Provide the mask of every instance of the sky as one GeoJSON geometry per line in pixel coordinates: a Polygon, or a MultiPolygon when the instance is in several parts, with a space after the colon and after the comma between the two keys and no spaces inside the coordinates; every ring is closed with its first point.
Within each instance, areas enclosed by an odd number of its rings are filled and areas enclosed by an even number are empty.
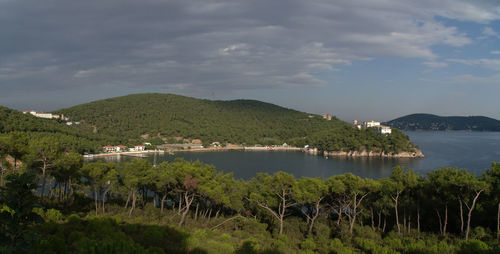
{"type": "Polygon", "coordinates": [[[413,113],[431,113],[441,115],[482,115],[500,119],[500,1],[474,0],[253,0],[94,0],[78,1],[56,0],[0,0],[0,105],[20,110],[50,111],[83,103],[127,94],[153,92],[178,94],[199,98],[223,100],[240,99],[256,99],[286,107],[317,114],[329,113],[343,120],[387,120],[413,113]]]}

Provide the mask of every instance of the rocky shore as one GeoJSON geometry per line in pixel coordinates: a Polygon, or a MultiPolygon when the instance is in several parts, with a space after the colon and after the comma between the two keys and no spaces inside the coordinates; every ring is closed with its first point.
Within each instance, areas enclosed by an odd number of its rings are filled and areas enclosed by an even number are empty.
{"type": "Polygon", "coordinates": [[[321,154],[326,157],[368,157],[391,158],[421,158],[425,157],[423,153],[419,150],[413,152],[388,153],[383,152],[365,151],[367,150],[359,151],[322,151],[312,150],[308,153],[317,154],[321,154]]]}

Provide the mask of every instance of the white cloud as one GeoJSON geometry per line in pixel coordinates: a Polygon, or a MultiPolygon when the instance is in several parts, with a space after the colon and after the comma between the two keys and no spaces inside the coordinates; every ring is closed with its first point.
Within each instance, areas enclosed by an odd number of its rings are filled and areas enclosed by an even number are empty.
{"type": "Polygon", "coordinates": [[[448,80],[448,83],[458,84],[475,85],[493,85],[497,86],[500,82],[500,74],[496,74],[489,76],[478,76],[470,74],[466,74],[462,75],[458,75],[448,80]]]}
{"type": "Polygon", "coordinates": [[[478,38],[481,39],[485,39],[490,37],[494,37],[495,38],[500,39],[500,34],[493,29],[494,28],[489,27],[485,27],[482,32],[481,34],[483,34],[478,38]]]}
{"type": "Polygon", "coordinates": [[[484,58],[482,59],[447,59],[447,61],[472,66],[481,66],[488,69],[500,71],[500,59],[488,59],[484,58]]]}
{"type": "Polygon", "coordinates": [[[490,53],[496,55],[500,55],[500,51],[494,50],[495,51],[490,51],[490,53]]]}
{"type": "Polygon", "coordinates": [[[449,65],[445,62],[429,61],[425,62],[423,62],[423,64],[429,67],[434,68],[440,68],[448,66],[449,65]]]}

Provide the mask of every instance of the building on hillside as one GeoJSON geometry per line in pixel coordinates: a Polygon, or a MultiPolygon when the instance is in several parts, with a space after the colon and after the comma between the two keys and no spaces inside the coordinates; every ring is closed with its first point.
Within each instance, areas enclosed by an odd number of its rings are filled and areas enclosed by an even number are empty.
{"type": "Polygon", "coordinates": [[[363,128],[362,127],[362,125],[358,123],[358,120],[354,120],[353,122],[353,126],[359,129],[363,128]]]}
{"type": "Polygon", "coordinates": [[[67,121],[69,120],[69,118],[65,118],[63,114],[59,115],[50,113],[40,112],[32,110],[25,110],[21,112],[24,114],[28,114],[28,113],[36,117],[50,119],[59,119],[67,121]]]}
{"type": "Polygon", "coordinates": [[[127,147],[123,145],[117,145],[119,146],[115,146],[116,152],[120,152],[128,150],[127,149],[127,147]]]}
{"type": "Polygon", "coordinates": [[[377,127],[381,125],[380,122],[371,121],[369,122],[363,122],[363,126],[366,128],[368,128],[377,127]]]}
{"type": "Polygon", "coordinates": [[[53,115],[51,113],[39,112],[32,110],[28,111],[23,111],[24,114],[30,113],[32,115],[36,117],[50,119],[54,118],[53,117],[53,115]]]}
{"type": "Polygon", "coordinates": [[[323,117],[325,119],[329,121],[332,120],[332,115],[328,114],[324,114],[323,117]]]}
{"type": "Polygon", "coordinates": [[[381,125],[380,126],[374,127],[376,129],[377,133],[386,134],[391,134],[392,132],[391,128],[389,126],[385,126],[381,125]]]}
{"type": "Polygon", "coordinates": [[[116,152],[116,147],[114,146],[104,146],[103,148],[105,152],[116,152]]]}

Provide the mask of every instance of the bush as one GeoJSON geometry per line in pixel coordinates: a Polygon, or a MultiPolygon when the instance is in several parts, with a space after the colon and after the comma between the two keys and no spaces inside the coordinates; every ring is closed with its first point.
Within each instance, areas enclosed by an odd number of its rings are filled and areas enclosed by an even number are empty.
{"type": "Polygon", "coordinates": [[[490,252],[491,248],[485,243],[479,240],[474,239],[466,242],[462,242],[460,246],[460,250],[457,252],[460,254],[486,254],[490,252]]]}
{"type": "Polygon", "coordinates": [[[313,252],[316,248],[316,243],[311,238],[307,238],[300,244],[300,248],[303,250],[309,251],[313,252]]]}

